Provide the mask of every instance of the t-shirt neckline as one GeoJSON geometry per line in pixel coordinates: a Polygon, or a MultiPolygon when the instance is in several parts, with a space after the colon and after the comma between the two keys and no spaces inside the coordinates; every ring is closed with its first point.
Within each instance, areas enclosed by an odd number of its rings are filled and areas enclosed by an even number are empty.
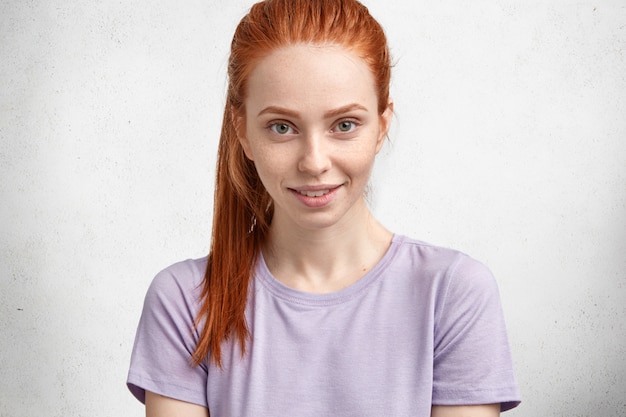
{"type": "Polygon", "coordinates": [[[371,269],[362,277],[351,285],[337,291],[328,293],[312,293],[306,292],[289,287],[281,282],[269,271],[262,252],[260,253],[255,270],[255,280],[259,281],[269,292],[276,297],[291,303],[301,304],[315,306],[325,306],[344,303],[352,299],[361,293],[373,283],[377,281],[383,274],[381,273],[391,261],[395,255],[403,239],[400,235],[394,234],[389,247],[386,252],[376,265],[371,269]]]}

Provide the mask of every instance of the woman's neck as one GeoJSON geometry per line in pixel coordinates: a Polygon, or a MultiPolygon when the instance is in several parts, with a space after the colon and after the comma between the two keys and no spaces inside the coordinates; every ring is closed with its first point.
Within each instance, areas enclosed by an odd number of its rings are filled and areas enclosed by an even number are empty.
{"type": "Polygon", "coordinates": [[[306,292],[319,293],[335,292],[352,284],[357,281],[376,265],[386,252],[391,242],[392,234],[379,223],[364,205],[364,212],[356,219],[330,227],[317,230],[304,230],[279,221],[272,224],[266,244],[263,249],[265,261],[271,273],[284,284],[292,288],[306,292]]]}

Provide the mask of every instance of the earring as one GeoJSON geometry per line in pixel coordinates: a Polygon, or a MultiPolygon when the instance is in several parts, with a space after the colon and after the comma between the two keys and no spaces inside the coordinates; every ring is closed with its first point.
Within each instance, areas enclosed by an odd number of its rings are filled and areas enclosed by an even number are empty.
{"type": "Polygon", "coordinates": [[[257,222],[257,220],[255,215],[254,214],[251,218],[251,225],[248,231],[248,234],[251,234],[254,230],[256,226],[257,222]]]}

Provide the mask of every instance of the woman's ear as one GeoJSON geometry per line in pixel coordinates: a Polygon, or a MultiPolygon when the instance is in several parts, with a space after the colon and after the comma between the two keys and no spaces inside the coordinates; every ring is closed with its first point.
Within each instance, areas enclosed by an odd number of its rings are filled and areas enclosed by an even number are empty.
{"type": "Polygon", "coordinates": [[[380,116],[380,126],[379,135],[376,148],[376,153],[381,149],[384,142],[388,135],[391,124],[393,117],[393,110],[394,104],[392,100],[390,99],[387,106],[383,112],[380,116]]]}
{"type": "Polygon", "coordinates": [[[253,160],[249,142],[247,138],[246,131],[246,123],[245,116],[242,110],[237,110],[231,106],[231,117],[238,140],[244,151],[244,153],[248,159],[253,160]]]}

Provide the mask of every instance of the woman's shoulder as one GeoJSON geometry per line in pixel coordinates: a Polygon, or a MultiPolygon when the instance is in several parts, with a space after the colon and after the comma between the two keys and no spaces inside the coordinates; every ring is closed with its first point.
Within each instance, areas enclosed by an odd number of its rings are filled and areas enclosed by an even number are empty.
{"type": "Polygon", "coordinates": [[[455,277],[460,277],[466,279],[492,281],[493,277],[490,270],[486,265],[467,254],[459,250],[436,245],[409,237],[402,235],[397,235],[394,237],[395,251],[395,261],[408,267],[430,276],[451,279],[455,277]]]}
{"type": "Polygon", "coordinates": [[[472,259],[468,255],[458,250],[447,247],[437,245],[420,240],[404,235],[394,235],[393,243],[396,247],[397,255],[404,256],[415,261],[420,261],[423,263],[433,263],[437,264],[441,263],[446,264],[458,262],[461,258],[467,258],[472,259]]]}
{"type": "Polygon", "coordinates": [[[163,269],[156,274],[149,287],[147,292],[146,299],[158,299],[162,301],[167,300],[173,301],[182,298],[191,302],[196,301],[199,297],[204,276],[207,264],[208,257],[194,259],[189,259],[175,263],[163,269]]]}
{"type": "Polygon", "coordinates": [[[203,257],[203,258],[183,260],[172,264],[158,272],[154,280],[160,283],[172,281],[184,283],[196,283],[202,280],[204,276],[207,264],[208,257],[203,257]]]}

